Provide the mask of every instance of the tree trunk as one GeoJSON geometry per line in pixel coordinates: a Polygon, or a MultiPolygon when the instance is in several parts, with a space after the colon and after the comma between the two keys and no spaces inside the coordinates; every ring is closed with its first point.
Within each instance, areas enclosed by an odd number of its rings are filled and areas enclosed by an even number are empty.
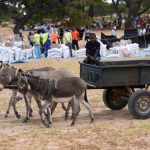
{"type": "Polygon", "coordinates": [[[129,3],[128,5],[127,3],[128,9],[128,16],[126,22],[126,28],[133,28],[134,26],[134,20],[135,18],[138,14],[140,8],[143,1],[144,0],[130,0],[129,3]]]}
{"type": "Polygon", "coordinates": [[[92,18],[93,18],[94,14],[94,4],[91,4],[89,8],[88,16],[92,18]]]}
{"type": "Polygon", "coordinates": [[[23,22],[19,22],[17,19],[15,22],[15,26],[13,30],[14,34],[19,34],[19,30],[24,28],[25,23],[23,22]]]}

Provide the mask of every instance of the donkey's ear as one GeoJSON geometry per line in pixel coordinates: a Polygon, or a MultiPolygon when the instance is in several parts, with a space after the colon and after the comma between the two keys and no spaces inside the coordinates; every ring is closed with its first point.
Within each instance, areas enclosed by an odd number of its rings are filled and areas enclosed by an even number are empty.
{"type": "Polygon", "coordinates": [[[3,61],[0,61],[0,64],[3,64],[3,61]]]}
{"type": "Polygon", "coordinates": [[[14,66],[10,66],[13,68],[11,69],[17,70],[14,66]]]}
{"type": "Polygon", "coordinates": [[[19,69],[18,72],[20,75],[24,75],[25,74],[23,70],[21,69],[19,69]]]}
{"type": "Polygon", "coordinates": [[[8,63],[4,64],[3,62],[4,67],[9,67],[9,64],[8,63]]]}
{"type": "Polygon", "coordinates": [[[25,72],[21,69],[18,69],[19,74],[20,73],[21,73],[25,72]]]}
{"type": "Polygon", "coordinates": [[[3,65],[3,61],[0,61],[0,69],[3,65]]]}

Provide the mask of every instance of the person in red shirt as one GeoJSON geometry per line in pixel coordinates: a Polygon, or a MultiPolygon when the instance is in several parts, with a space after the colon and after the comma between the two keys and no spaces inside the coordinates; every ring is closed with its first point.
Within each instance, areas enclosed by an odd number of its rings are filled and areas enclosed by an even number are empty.
{"type": "Polygon", "coordinates": [[[78,51],[79,47],[78,43],[79,37],[79,33],[74,27],[72,30],[72,47],[75,51],[77,49],[78,51]],[[75,47],[76,47],[76,48],[75,49],[75,47]]]}

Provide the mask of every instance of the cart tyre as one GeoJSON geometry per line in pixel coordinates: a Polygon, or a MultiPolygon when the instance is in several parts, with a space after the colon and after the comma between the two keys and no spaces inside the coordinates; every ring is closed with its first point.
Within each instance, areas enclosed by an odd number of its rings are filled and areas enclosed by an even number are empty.
{"type": "Polygon", "coordinates": [[[139,119],[146,119],[150,118],[150,92],[146,90],[139,90],[135,92],[130,96],[128,103],[128,108],[130,112],[134,117],[134,118],[139,119]]]}
{"type": "Polygon", "coordinates": [[[113,89],[105,89],[103,93],[103,101],[106,106],[112,110],[121,110],[122,109],[127,105],[128,101],[124,101],[124,100],[116,102],[112,100],[112,97],[113,89]]]}

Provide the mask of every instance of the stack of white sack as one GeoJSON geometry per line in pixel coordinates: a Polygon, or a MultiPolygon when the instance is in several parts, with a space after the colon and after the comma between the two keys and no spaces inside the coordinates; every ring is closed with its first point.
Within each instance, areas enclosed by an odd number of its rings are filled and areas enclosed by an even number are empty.
{"type": "Polygon", "coordinates": [[[19,47],[23,45],[23,42],[21,41],[15,41],[14,43],[14,47],[15,46],[19,47]]]}
{"type": "Polygon", "coordinates": [[[13,50],[10,49],[12,48],[6,47],[2,47],[0,50],[0,59],[1,61],[9,63],[10,62],[15,60],[15,54],[13,50]]]}
{"type": "Polygon", "coordinates": [[[31,48],[29,49],[25,49],[23,50],[25,54],[25,58],[28,59],[32,59],[33,57],[33,49],[31,48]]]}
{"type": "Polygon", "coordinates": [[[62,50],[61,48],[52,48],[48,50],[48,57],[51,58],[62,58],[63,55],[62,50]]]}
{"type": "Polygon", "coordinates": [[[107,47],[106,49],[107,45],[104,44],[100,41],[99,40],[100,44],[100,53],[101,57],[103,57],[107,56],[108,51],[107,53],[107,47]]]}
{"type": "Polygon", "coordinates": [[[71,57],[70,51],[69,47],[64,44],[62,44],[61,47],[62,52],[62,56],[63,58],[67,58],[71,57]]]}
{"type": "Polygon", "coordinates": [[[22,49],[15,46],[12,47],[0,46],[0,60],[5,62],[10,63],[13,61],[18,60],[30,59],[33,58],[33,50],[32,48],[28,49],[22,49]]]}
{"type": "Polygon", "coordinates": [[[20,48],[16,48],[15,53],[15,59],[17,60],[21,60],[26,59],[24,50],[23,50],[20,48]]]}
{"type": "Polygon", "coordinates": [[[135,43],[127,45],[128,50],[129,54],[137,54],[139,50],[139,44],[138,43],[135,43]]]}
{"type": "Polygon", "coordinates": [[[130,44],[123,46],[114,47],[110,48],[110,49],[112,53],[112,54],[116,54],[120,56],[121,57],[129,57],[131,55],[137,54],[139,50],[139,44],[135,43],[131,44],[130,44]]]}
{"type": "Polygon", "coordinates": [[[84,48],[80,49],[75,51],[75,57],[81,58],[85,58],[86,56],[86,49],[84,48]]]}

